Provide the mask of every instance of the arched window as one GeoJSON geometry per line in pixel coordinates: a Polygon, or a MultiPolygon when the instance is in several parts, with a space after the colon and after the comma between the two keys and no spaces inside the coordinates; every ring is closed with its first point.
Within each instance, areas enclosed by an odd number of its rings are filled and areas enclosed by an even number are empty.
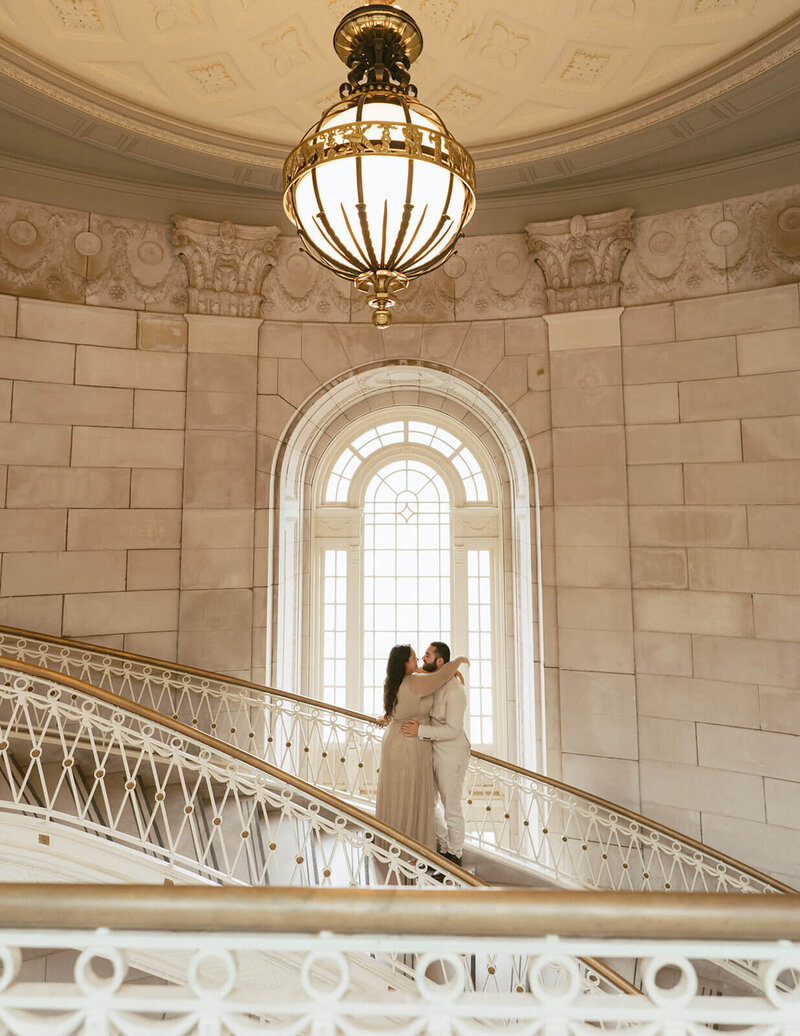
{"type": "Polygon", "coordinates": [[[363,511],[363,590],[364,708],[373,715],[382,712],[382,689],[388,652],[399,637],[407,638],[422,655],[422,639],[451,641],[451,529],[450,500],[445,483],[435,469],[417,459],[390,461],[371,478],[366,490],[363,511]]]}
{"type": "Polygon", "coordinates": [[[410,642],[420,656],[432,640],[446,640],[455,652],[470,656],[468,733],[474,745],[493,752],[505,748],[502,670],[497,664],[502,637],[502,555],[499,489],[491,461],[477,438],[445,416],[414,407],[413,415],[395,410],[351,426],[330,444],[316,472],[313,534],[317,596],[317,634],[310,637],[318,652],[315,665],[323,697],[336,704],[377,715],[382,711],[382,689],[387,656],[394,643],[410,642]]]}

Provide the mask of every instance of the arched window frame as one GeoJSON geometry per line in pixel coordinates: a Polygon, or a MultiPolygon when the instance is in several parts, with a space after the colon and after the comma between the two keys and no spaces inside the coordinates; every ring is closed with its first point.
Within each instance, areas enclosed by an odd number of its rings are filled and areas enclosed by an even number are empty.
{"type": "MultiPolygon", "coordinates": [[[[487,552],[491,598],[492,740],[473,739],[484,749],[501,753],[508,748],[507,707],[502,648],[505,640],[504,618],[503,533],[500,484],[493,461],[476,436],[446,416],[426,408],[397,407],[370,414],[338,434],[326,449],[315,473],[312,490],[314,501],[311,535],[313,564],[312,595],[311,671],[317,686],[323,688],[323,654],[322,618],[325,551],[337,551],[346,573],[346,656],[344,660],[346,697],[336,702],[362,712],[365,705],[361,699],[363,648],[363,572],[362,525],[365,490],[374,475],[394,460],[415,458],[434,469],[444,482],[451,501],[451,646],[460,653],[469,653],[468,568],[477,551],[487,552]],[[419,421],[440,427],[455,437],[474,455],[485,481],[488,500],[476,502],[468,500],[463,478],[449,459],[432,446],[406,441],[378,448],[361,462],[350,481],[346,502],[325,501],[329,477],[344,449],[370,428],[396,420],[419,421]]],[[[479,679],[477,667],[471,681],[475,687],[479,679]]],[[[414,644],[420,654],[428,644],[414,644]]]]}
{"type": "Polygon", "coordinates": [[[550,713],[551,685],[545,663],[546,588],[544,584],[542,535],[545,517],[532,441],[525,437],[513,415],[492,393],[459,374],[428,363],[388,359],[366,364],[346,377],[333,379],[295,411],[284,429],[273,457],[263,499],[267,534],[274,546],[267,554],[266,587],[259,615],[263,627],[267,680],[274,685],[316,695],[310,641],[314,627],[313,555],[311,533],[315,503],[313,489],[324,449],[342,429],[354,426],[368,410],[377,413],[391,407],[417,406],[422,394],[438,412],[457,415],[458,423],[469,428],[491,454],[502,487],[504,620],[506,633],[503,655],[508,701],[509,759],[533,770],[560,774],[556,708],[550,713]]]}

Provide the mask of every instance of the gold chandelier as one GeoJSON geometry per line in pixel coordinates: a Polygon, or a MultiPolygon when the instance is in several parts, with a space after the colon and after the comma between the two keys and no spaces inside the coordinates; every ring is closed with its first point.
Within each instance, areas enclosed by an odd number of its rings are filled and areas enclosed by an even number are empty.
{"type": "Polygon", "coordinates": [[[310,256],[366,293],[376,328],[389,326],[396,292],[406,287],[410,280],[439,267],[452,254],[475,205],[475,166],[468,152],[451,136],[438,114],[417,100],[417,89],[410,83],[409,66],[422,52],[422,35],[412,16],[389,4],[376,3],[357,8],[342,19],[333,37],[335,52],[349,68],[348,81],[339,88],[341,100],[326,110],[288,157],[284,166],[284,207],[310,256]]]}

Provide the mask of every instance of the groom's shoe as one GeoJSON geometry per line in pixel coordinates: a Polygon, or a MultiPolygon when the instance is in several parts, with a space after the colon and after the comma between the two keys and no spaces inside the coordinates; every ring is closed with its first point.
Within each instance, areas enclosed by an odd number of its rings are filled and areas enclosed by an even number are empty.
{"type": "Polygon", "coordinates": [[[455,864],[460,867],[462,866],[462,856],[447,852],[440,853],[447,859],[455,864]]]}

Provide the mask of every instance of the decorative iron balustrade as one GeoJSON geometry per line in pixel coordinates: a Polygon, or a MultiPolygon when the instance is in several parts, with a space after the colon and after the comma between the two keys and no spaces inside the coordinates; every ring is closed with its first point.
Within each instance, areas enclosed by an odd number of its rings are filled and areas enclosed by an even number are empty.
{"type": "Polygon", "coordinates": [[[756,897],[486,891],[483,895],[385,889],[351,895],[349,890],[224,889],[13,885],[0,888],[0,1023],[10,1036],[51,1036],[55,1033],[148,1036],[154,1031],[202,1036],[238,1036],[263,1031],[320,1036],[374,1032],[399,1034],[501,1032],[547,1036],[615,1030],[651,1036],[708,1036],[722,1028],[751,1036],[796,1034],[800,1007],[800,896],[785,904],[756,897]],[[625,997],[585,987],[578,959],[582,954],[599,954],[642,963],[643,997],[625,997]],[[755,961],[761,988],[746,995],[705,991],[695,961],[710,954],[755,961]],[[469,970],[475,960],[520,961],[515,983],[490,983],[477,992],[469,970]],[[406,959],[414,982],[400,987],[385,982],[364,986],[364,971],[401,954],[406,959]],[[145,946],[173,962],[171,974],[155,983],[146,972],[131,970],[145,946]],[[56,950],[62,954],[62,980],[53,984],[33,980],[34,957],[56,950]],[[293,973],[274,974],[269,964],[278,959],[294,963],[293,973]]]}
{"type": "MultiPolygon", "coordinates": [[[[624,891],[793,892],[788,886],[682,834],[589,793],[473,751],[466,777],[467,847],[488,852],[520,870],[563,887],[624,891]]],[[[367,810],[374,808],[382,732],[369,717],[319,701],[190,668],[20,630],[0,626],[0,654],[24,660],[107,689],[253,753],[270,763],[367,810]]]]}
{"type": "MultiPolygon", "coordinates": [[[[402,885],[433,888],[486,887],[484,882],[353,806],[231,746],[104,689],[15,660],[0,658],[0,812],[37,820],[101,838],[160,864],[168,882],[193,881],[230,885],[375,888],[402,885]]],[[[470,973],[476,988],[501,981],[518,984],[523,961],[472,958],[470,973]]],[[[636,993],[635,988],[600,961],[586,960],[580,966],[585,987],[636,993]]],[[[395,980],[414,977],[402,957],[390,961],[395,980]]]]}
{"type": "Polygon", "coordinates": [[[0,812],[44,820],[107,839],[163,864],[165,877],[249,885],[364,886],[404,883],[435,887],[439,879],[454,887],[478,882],[425,848],[330,795],[203,734],[187,731],[179,722],[161,718],[150,710],[67,677],[64,683],[15,668],[26,664],[7,661],[0,669],[0,812]]]}

